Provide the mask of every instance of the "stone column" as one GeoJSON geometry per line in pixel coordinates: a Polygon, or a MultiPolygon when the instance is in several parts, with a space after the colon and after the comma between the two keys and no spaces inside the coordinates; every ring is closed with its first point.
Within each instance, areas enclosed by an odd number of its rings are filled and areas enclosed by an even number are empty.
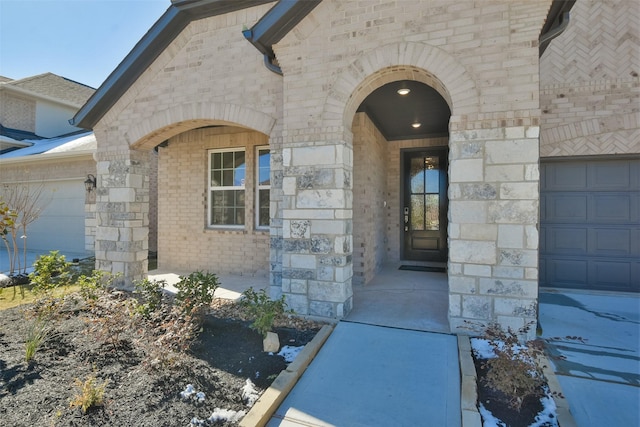
{"type": "Polygon", "coordinates": [[[531,322],[533,335],[537,316],[538,272],[539,164],[539,126],[514,127],[451,132],[450,140],[449,233],[449,318],[452,331],[468,331],[468,322],[486,324],[494,322],[516,330],[531,322]]]}
{"type": "Polygon", "coordinates": [[[149,197],[149,160],[148,153],[123,149],[119,151],[110,151],[97,154],[97,195],[96,212],[97,226],[95,240],[96,268],[118,276],[115,283],[118,288],[133,289],[133,282],[146,277],[148,267],[149,197]]]}
{"type": "Polygon", "coordinates": [[[348,314],[352,306],[352,163],[352,143],[328,138],[322,142],[284,142],[282,153],[283,170],[282,193],[282,290],[290,307],[299,314],[335,318],[342,318],[348,314]]]}

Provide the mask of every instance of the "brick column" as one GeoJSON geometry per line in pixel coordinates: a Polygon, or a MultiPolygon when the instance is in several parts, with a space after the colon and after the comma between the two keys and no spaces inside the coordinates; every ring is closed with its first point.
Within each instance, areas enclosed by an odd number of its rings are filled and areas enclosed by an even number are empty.
{"type": "Polygon", "coordinates": [[[120,275],[115,284],[118,288],[133,289],[133,281],[145,278],[148,269],[149,195],[149,153],[125,150],[119,151],[110,151],[97,154],[97,189],[96,212],[97,226],[95,240],[96,269],[120,275]]]}
{"type": "Polygon", "coordinates": [[[321,142],[285,142],[282,151],[283,170],[282,191],[282,290],[290,307],[300,314],[334,318],[342,318],[348,314],[352,306],[352,182],[352,144],[334,140],[321,142]]]}

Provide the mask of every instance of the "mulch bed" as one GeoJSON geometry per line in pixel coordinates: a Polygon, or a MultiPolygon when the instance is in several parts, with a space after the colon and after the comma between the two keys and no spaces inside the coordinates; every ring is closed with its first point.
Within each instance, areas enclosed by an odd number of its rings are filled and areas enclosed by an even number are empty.
{"type": "MultiPolygon", "coordinates": [[[[216,408],[247,412],[250,408],[241,394],[249,378],[261,394],[287,365],[282,357],[262,352],[262,337],[249,327],[249,322],[236,305],[217,299],[210,313],[205,316],[201,332],[189,350],[171,359],[169,366],[152,367],[145,336],[138,333],[135,326],[119,335],[117,345],[96,334],[92,326],[95,322],[95,314],[88,310],[70,310],[50,321],[51,333],[30,363],[25,362],[25,338],[28,329],[34,320],[26,306],[0,311],[0,424],[10,426],[187,426],[194,417],[203,420],[208,418],[216,408]],[[79,407],[71,407],[70,403],[79,390],[74,382],[94,375],[100,383],[107,381],[103,405],[89,409],[85,415],[79,407]],[[201,403],[193,398],[181,398],[180,393],[189,384],[206,395],[201,403]]],[[[275,325],[282,345],[302,346],[310,341],[322,325],[295,318],[286,318],[275,325]]],[[[203,425],[232,426],[234,422],[207,423],[203,425]]]]}

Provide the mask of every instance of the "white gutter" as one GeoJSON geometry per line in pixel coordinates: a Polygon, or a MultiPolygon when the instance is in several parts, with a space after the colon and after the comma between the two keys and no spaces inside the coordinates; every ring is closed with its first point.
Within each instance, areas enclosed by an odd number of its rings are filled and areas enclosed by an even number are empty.
{"type": "Polygon", "coordinates": [[[34,162],[44,162],[52,160],[69,159],[76,159],[84,157],[91,157],[92,160],[95,150],[80,150],[82,151],[50,153],[45,153],[29,155],[18,157],[2,159],[0,157],[0,165],[15,165],[34,162]]]}

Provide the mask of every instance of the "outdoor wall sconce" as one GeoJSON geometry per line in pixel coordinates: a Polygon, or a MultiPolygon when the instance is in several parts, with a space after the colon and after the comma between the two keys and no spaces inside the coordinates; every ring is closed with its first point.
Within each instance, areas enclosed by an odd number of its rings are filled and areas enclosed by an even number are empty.
{"type": "Polygon", "coordinates": [[[84,182],[85,188],[87,192],[91,192],[92,191],[96,188],[97,184],[96,178],[93,174],[89,174],[88,173],[87,178],[84,182]]]}

